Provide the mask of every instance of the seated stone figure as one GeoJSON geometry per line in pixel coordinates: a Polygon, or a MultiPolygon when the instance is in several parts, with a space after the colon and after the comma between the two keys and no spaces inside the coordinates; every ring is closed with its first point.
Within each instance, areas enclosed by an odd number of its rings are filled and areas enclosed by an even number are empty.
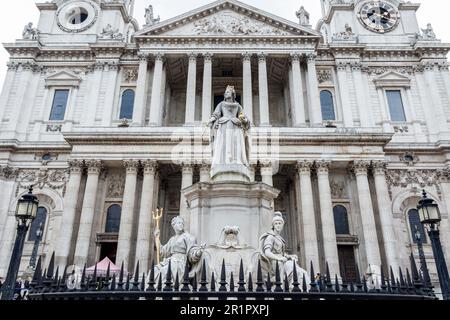
{"type": "MultiPolygon", "coordinates": [[[[160,264],[155,266],[155,282],[158,283],[160,275],[162,278],[163,287],[164,285],[169,268],[169,261],[171,265],[172,277],[172,282],[174,282],[177,272],[181,283],[185,271],[186,261],[189,265],[189,278],[193,278],[196,273],[197,275],[197,279],[200,280],[202,264],[207,255],[204,252],[206,245],[204,244],[200,246],[198,245],[195,237],[184,230],[184,219],[178,216],[173,218],[171,224],[175,232],[174,236],[170,238],[166,245],[162,245],[158,242],[155,244],[160,246],[160,256],[162,260],[160,264]]],[[[159,234],[159,229],[155,233],[156,239],[159,234]]],[[[207,262],[207,276],[209,273],[209,267],[207,262]]]]}
{"type": "Polygon", "coordinates": [[[279,270],[280,270],[281,281],[284,281],[286,274],[290,284],[293,280],[294,262],[296,266],[298,281],[301,282],[304,274],[308,285],[310,282],[307,271],[298,266],[298,257],[295,255],[288,255],[286,252],[286,241],[282,238],[281,234],[283,230],[285,222],[280,212],[275,212],[272,222],[272,229],[261,236],[259,241],[260,247],[259,258],[264,275],[270,274],[273,282],[275,279],[276,265],[278,261],[279,270]]]}

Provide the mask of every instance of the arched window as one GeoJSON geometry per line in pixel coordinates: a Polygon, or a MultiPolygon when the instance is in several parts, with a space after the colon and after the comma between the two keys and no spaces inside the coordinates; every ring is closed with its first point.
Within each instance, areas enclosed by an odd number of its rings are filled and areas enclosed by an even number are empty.
{"type": "Polygon", "coordinates": [[[424,227],[420,220],[419,214],[417,209],[410,209],[408,212],[408,216],[411,233],[413,240],[414,243],[418,243],[418,241],[416,237],[416,232],[418,231],[422,240],[422,243],[427,243],[427,240],[424,227]]]}
{"type": "Polygon", "coordinates": [[[334,105],[333,96],[331,92],[327,90],[324,90],[320,92],[320,100],[321,104],[322,116],[323,120],[336,120],[334,105]]]}
{"type": "Polygon", "coordinates": [[[339,235],[348,235],[350,234],[348,217],[347,210],[344,206],[340,205],[338,205],[333,208],[334,219],[336,234],[339,235]]]}
{"type": "Polygon", "coordinates": [[[107,215],[105,231],[107,233],[118,233],[120,228],[121,210],[121,206],[117,205],[113,205],[108,208],[107,215]]]}
{"type": "Polygon", "coordinates": [[[29,231],[28,241],[34,241],[37,239],[38,235],[37,235],[39,230],[41,231],[40,236],[42,240],[42,236],[43,232],[46,222],[47,214],[47,209],[44,207],[39,207],[37,213],[36,217],[31,224],[29,231]]]}
{"type": "Polygon", "coordinates": [[[119,119],[127,119],[131,120],[133,117],[133,113],[135,96],[135,92],[130,89],[126,89],[122,94],[121,104],[120,113],[119,119]]]}

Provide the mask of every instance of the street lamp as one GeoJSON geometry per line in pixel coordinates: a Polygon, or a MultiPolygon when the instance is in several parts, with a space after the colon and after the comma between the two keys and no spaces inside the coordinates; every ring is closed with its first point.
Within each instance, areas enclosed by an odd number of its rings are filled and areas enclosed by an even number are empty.
{"type": "Polygon", "coordinates": [[[419,201],[419,205],[417,207],[421,223],[429,226],[428,232],[431,242],[435,261],[441,288],[444,300],[450,300],[449,275],[439,236],[440,233],[438,227],[441,220],[441,216],[438,205],[433,200],[428,198],[425,189],[423,192],[423,199],[419,201]]]}
{"type": "Polygon", "coordinates": [[[15,216],[18,223],[17,228],[17,234],[8,270],[7,276],[4,284],[2,287],[2,293],[1,300],[12,300],[14,296],[14,291],[21,260],[22,253],[26,234],[31,223],[36,218],[39,202],[37,197],[32,194],[33,189],[31,185],[28,194],[22,195],[22,199],[19,200],[16,208],[15,216]]]}

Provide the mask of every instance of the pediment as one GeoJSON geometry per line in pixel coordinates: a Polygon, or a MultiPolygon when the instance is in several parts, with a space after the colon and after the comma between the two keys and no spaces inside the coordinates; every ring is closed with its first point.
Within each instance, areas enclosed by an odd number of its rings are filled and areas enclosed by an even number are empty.
{"type": "Polygon", "coordinates": [[[220,0],[203,7],[143,29],[135,34],[135,38],[154,36],[169,36],[190,37],[195,36],[199,37],[216,36],[252,37],[253,36],[306,36],[321,37],[320,33],[314,30],[277,16],[271,14],[235,0],[220,0]]]}
{"type": "Polygon", "coordinates": [[[411,79],[407,76],[397,72],[391,71],[383,74],[379,76],[373,80],[376,86],[379,87],[410,87],[411,79]]]}
{"type": "Polygon", "coordinates": [[[54,86],[74,86],[78,87],[82,79],[69,71],[63,70],[64,71],[60,71],[48,76],[45,80],[46,84],[47,87],[54,86]]]}

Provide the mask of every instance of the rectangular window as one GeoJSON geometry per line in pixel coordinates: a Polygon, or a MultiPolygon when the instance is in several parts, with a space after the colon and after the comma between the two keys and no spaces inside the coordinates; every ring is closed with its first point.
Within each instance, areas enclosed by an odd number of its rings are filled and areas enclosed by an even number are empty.
{"type": "Polygon", "coordinates": [[[69,94],[69,90],[55,90],[54,98],[49,120],[56,121],[60,121],[64,120],[67,103],[69,94]]]}
{"type": "Polygon", "coordinates": [[[406,118],[404,110],[404,107],[400,90],[387,90],[386,93],[388,103],[390,112],[391,120],[393,121],[402,122],[406,122],[406,118]]]}

